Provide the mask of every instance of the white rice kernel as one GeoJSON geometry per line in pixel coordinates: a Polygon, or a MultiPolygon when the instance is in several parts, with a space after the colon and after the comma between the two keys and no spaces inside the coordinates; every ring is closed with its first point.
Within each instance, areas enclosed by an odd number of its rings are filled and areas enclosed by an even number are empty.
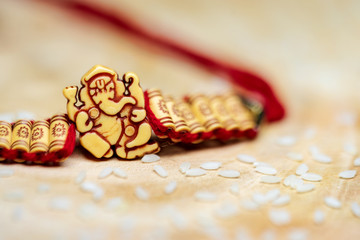
{"type": "Polygon", "coordinates": [[[200,165],[202,166],[199,166],[203,169],[208,170],[216,170],[220,168],[222,164],[221,162],[206,162],[200,165]]]}
{"type": "Polygon", "coordinates": [[[352,202],[351,205],[351,209],[353,213],[356,217],[360,218],[360,205],[356,202],[352,202]]]}
{"type": "Polygon", "coordinates": [[[276,189],[269,190],[265,195],[266,201],[269,202],[270,202],[276,199],[280,194],[280,190],[276,188],[276,189]]]}
{"type": "Polygon", "coordinates": [[[196,192],[194,196],[196,200],[206,202],[212,202],[217,200],[217,196],[213,193],[205,191],[200,191],[196,192]]]}
{"type": "Polygon", "coordinates": [[[99,179],[103,179],[107,177],[112,174],[113,170],[113,168],[109,167],[104,167],[106,168],[102,169],[98,176],[99,179]]]}
{"type": "Polygon", "coordinates": [[[240,193],[240,187],[239,183],[235,183],[231,185],[229,189],[229,190],[232,194],[237,195],[240,193]]]}
{"type": "Polygon", "coordinates": [[[191,165],[191,163],[189,162],[183,162],[180,166],[179,171],[183,174],[184,174],[190,169],[191,165]]]}
{"type": "Polygon", "coordinates": [[[300,175],[300,176],[306,173],[307,171],[308,173],[309,168],[307,164],[303,163],[304,164],[300,164],[297,168],[296,171],[296,175],[300,175]]]}
{"type": "Polygon", "coordinates": [[[293,136],[284,136],[277,139],[277,144],[283,146],[291,146],[295,144],[296,142],[296,138],[293,136]]]}
{"type": "Polygon", "coordinates": [[[322,176],[319,175],[314,173],[306,173],[302,175],[301,174],[301,178],[307,181],[312,181],[317,182],[322,180],[322,176]]]}
{"type": "Polygon", "coordinates": [[[341,208],[342,205],[341,202],[337,199],[333,197],[329,196],[327,197],[325,197],[324,200],[325,204],[329,207],[337,209],[341,208]]]}
{"type": "Polygon", "coordinates": [[[237,157],[238,160],[245,163],[254,163],[256,160],[256,158],[250,155],[244,154],[238,154],[237,157]]]}
{"type": "Polygon", "coordinates": [[[70,209],[72,204],[71,200],[69,198],[65,197],[56,197],[52,199],[51,198],[50,204],[51,205],[49,205],[51,209],[56,210],[66,211],[70,209]]]}
{"type": "Polygon", "coordinates": [[[356,170],[349,170],[341,172],[340,171],[339,176],[340,178],[349,179],[354,178],[357,172],[356,170]]]}
{"type": "Polygon", "coordinates": [[[138,186],[138,187],[135,188],[135,196],[140,200],[145,201],[149,199],[149,193],[143,188],[138,186]]]}
{"type": "Polygon", "coordinates": [[[186,176],[191,177],[196,177],[205,175],[207,173],[206,170],[205,170],[198,168],[192,168],[194,169],[190,169],[186,171],[186,176]]]}
{"type": "Polygon", "coordinates": [[[141,160],[144,163],[150,163],[155,162],[160,160],[160,157],[158,155],[154,154],[147,154],[143,156],[141,160]]]}
{"type": "Polygon", "coordinates": [[[311,183],[307,184],[301,184],[296,187],[296,191],[299,193],[304,193],[312,191],[314,188],[315,190],[315,185],[311,183]]]}
{"type": "Polygon", "coordinates": [[[354,160],[354,166],[360,166],[360,157],[359,157],[355,159],[354,160]]]}
{"type": "Polygon", "coordinates": [[[263,174],[270,175],[275,175],[277,174],[277,170],[275,168],[268,166],[258,166],[255,168],[255,172],[256,171],[263,174]]]}
{"type": "Polygon", "coordinates": [[[238,178],[240,176],[240,172],[236,170],[221,170],[223,171],[219,171],[218,174],[219,176],[227,178],[238,178]]]}
{"type": "Polygon", "coordinates": [[[153,168],[154,171],[161,177],[166,178],[168,175],[167,171],[161,166],[159,165],[155,165],[153,168]]]}
{"type": "Polygon", "coordinates": [[[170,194],[174,192],[177,186],[177,182],[176,181],[172,181],[170,182],[165,186],[164,191],[166,194],[170,194]]]}
{"type": "Polygon", "coordinates": [[[115,168],[114,170],[113,168],[113,173],[116,177],[123,178],[127,178],[127,173],[123,170],[119,168],[115,168]]]}
{"type": "Polygon", "coordinates": [[[313,215],[313,220],[315,224],[322,224],[324,222],[325,218],[325,214],[321,209],[320,211],[319,209],[315,211],[313,215]]]}
{"type": "Polygon", "coordinates": [[[283,206],[289,203],[291,199],[290,200],[290,196],[285,194],[286,195],[282,195],[277,198],[276,199],[272,201],[272,205],[275,206],[283,206]]]}
{"type": "Polygon", "coordinates": [[[247,210],[251,211],[256,210],[259,208],[259,204],[258,204],[252,200],[250,199],[246,199],[248,200],[243,200],[241,203],[242,207],[247,210]]]}
{"type": "Polygon", "coordinates": [[[288,211],[284,210],[277,210],[271,209],[268,214],[270,221],[274,224],[278,226],[286,225],[286,224],[290,223],[291,219],[290,213],[288,211]]]}
{"type": "Polygon", "coordinates": [[[86,172],[87,171],[83,170],[79,172],[75,179],[75,184],[80,184],[85,180],[86,176],[86,172]]]}
{"type": "Polygon", "coordinates": [[[332,158],[330,156],[320,153],[313,155],[313,159],[318,162],[323,163],[330,163],[332,162],[332,158]]]}

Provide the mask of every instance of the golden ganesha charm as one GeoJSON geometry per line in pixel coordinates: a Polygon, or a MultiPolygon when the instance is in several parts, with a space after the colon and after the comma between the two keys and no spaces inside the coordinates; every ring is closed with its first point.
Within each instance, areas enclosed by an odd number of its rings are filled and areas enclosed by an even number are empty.
{"type": "Polygon", "coordinates": [[[129,72],[125,74],[121,80],[118,75],[114,70],[97,64],[82,77],[80,91],[77,86],[66,87],[63,91],[64,96],[68,99],[67,108],[68,118],[75,123],[77,129],[80,133],[80,141],[81,145],[97,158],[109,158],[113,156],[115,151],[117,156],[123,159],[132,159],[137,158],[149,153],[153,153],[159,151],[159,147],[157,143],[150,140],[152,129],[146,118],[146,112],[143,92],[139,84],[139,80],[136,74],[129,72]]]}

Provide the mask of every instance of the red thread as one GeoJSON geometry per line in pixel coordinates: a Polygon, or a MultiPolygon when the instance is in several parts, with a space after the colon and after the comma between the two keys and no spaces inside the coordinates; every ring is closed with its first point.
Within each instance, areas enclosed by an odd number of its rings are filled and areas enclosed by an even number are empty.
{"type": "Polygon", "coordinates": [[[84,14],[97,17],[119,29],[127,31],[129,33],[147,41],[182,55],[196,62],[211,71],[218,73],[222,73],[229,78],[230,82],[250,92],[254,95],[260,95],[262,103],[264,107],[266,119],[271,122],[282,119],[285,115],[285,109],[273,90],[269,84],[262,78],[254,74],[244,70],[230,66],[200,53],[191,50],[167,39],[150,32],[144,28],[137,25],[118,11],[116,13],[111,10],[107,10],[96,5],[92,5],[87,2],[75,0],[68,1],[58,0],[54,0],[52,1],[84,14]]]}

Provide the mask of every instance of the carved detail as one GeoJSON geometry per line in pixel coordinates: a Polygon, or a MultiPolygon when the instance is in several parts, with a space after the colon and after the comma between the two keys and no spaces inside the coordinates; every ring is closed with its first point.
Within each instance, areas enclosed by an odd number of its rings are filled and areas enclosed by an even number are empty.
{"type": "Polygon", "coordinates": [[[110,158],[114,153],[114,149],[117,156],[124,159],[132,159],[143,156],[144,154],[156,152],[160,149],[156,142],[150,142],[151,132],[151,128],[146,118],[146,112],[144,108],[144,97],[143,92],[139,84],[139,80],[136,74],[130,72],[125,74],[121,80],[118,75],[114,70],[97,64],[82,77],[80,90],[73,86],[65,88],[63,91],[64,96],[68,99],[67,110],[70,119],[75,122],[77,129],[80,133],[80,144],[97,158],[110,158]]]}

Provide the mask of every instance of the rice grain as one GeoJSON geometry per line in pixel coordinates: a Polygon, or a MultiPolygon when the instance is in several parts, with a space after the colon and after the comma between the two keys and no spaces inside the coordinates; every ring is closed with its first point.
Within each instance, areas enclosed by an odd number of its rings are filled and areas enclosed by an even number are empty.
{"type": "Polygon", "coordinates": [[[143,156],[141,160],[144,163],[150,163],[155,162],[160,160],[160,157],[158,155],[154,154],[147,154],[143,156]]]}
{"type": "Polygon", "coordinates": [[[135,188],[135,195],[139,200],[146,201],[149,199],[149,193],[143,188],[139,186],[135,188]]]}
{"type": "Polygon", "coordinates": [[[260,182],[265,183],[275,184],[281,182],[281,178],[276,176],[266,175],[267,176],[262,176],[260,180],[260,182]]]}
{"type": "Polygon", "coordinates": [[[283,206],[289,203],[290,201],[291,200],[289,195],[285,194],[286,195],[282,195],[277,198],[276,199],[272,201],[272,205],[275,206],[283,206]]]}
{"type": "Polygon", "coordinates": [[[354,166],[360,166],[360,157],[359,157],[355,159],[354,160],[354,166]]]}
{"type": "Polygon", "coordinates": [[[277,170],[275,168],[268,166],[258,166],[255,168],[255,172],[256,171],[263,174],[270,175],[275,175],[277,174],[277,170]]]}
{"type": "Polygon", "coordinates": [[[351,204],[351,208],[352,212],[356,217],[360,218],[360,205],[356,202],[352,202],[351,204]]]}
{"type": "Polygon", "coordinates": [[[322,176],[319,175],[314,173],[306,173],[302,175],[301,176],[301,177],[303,180],[317,182],[322,180],[322,176]]]}
{"type": "Polygon", "coordinates": [[[340,171],[339,176],[340,178],[349,179],[354,178],[357,172],[356,170],[349,170],[341,172],[340,171]]]}
{"type": "Polygon", "coordinates": [[[189,162],[183,162],[180,166],[179,171],[183,174],[184,174],[190,169],[191,165],[191,163],[189,162]]]}
{"type": "Polygon", "coordinates": [[[213,193],[206,191],[200,191],[196,192],[194,196],[196,200],[204,202],[213,202],[217,200],[217,196],[213,193]]]}
{"type": "Polygon", "coordinates": [[[205,175],[207,173],[206,170],[205,170],[198,168],[192,168],[194,169],[190,169],[186,171],[186,176],[191,177],[196,177],[205,175]]]}
{"type": "Polygon", "coordinates": [[[220,163],[222,162],[206,162],[200,165],[202,166],[199,166],[203,169],[208,170],[216,170],[220,168],[222,164],[220,163]]]}
{"type": "Polygon", "coordinates": [[[329,207],[336,209],[342,208],[341,207],[342,205],[340,201],[334,197],[328,196],[329,197],[325,197],[324,200],[325,204],[329,207]]]}
{"type": "Polygon", "coordinates": [[[112,174],[113,170],[114,169],[110,167],[106,167],[99,173],[98,178],[99,179],[103,179],[107,177],[111,174],[112,174]]]}
{"type": "Polygon", "coordinates": [[[302,154],[293,152],[289,152],[287,155],[287,157],[291,159],[291,160],[298,161],[303,161],[304,158],[302,154]]]}
{"type": "Polygon", "coordinates": [[[256,158],[250,155],[244,154],[238,154],[237,157],[238,160],[244,163],[254,163],[256,160],[256,158]]]}
{"type": "Polygon", "coordinates": [[[315,189],[315,185],[311,183],[307,184],[301,184],[296,187],[296,191],[299,193],[304,193],[309,192],[315,189]]]}
{"type": "Polygon", "coordinates": [[[123,170],[119,168],[115,168],[114,170],[113,168],[113,174],[117,177],[126,179],[124,178],[127,178],[127,173],[123,170]]]}
{"type": "Polygon", "coordinates": [[[86,176],[86,172],[87,171],[83,170],[79,172],[75,179],[75,184],[79,185],[80,184],[85,180],[86,176]]]}
{"type": "Polygon", "coordinates": [[[160,177],[165,178],[169,175],[168,174],[166,170],[161,166],[159,165],[155,165],[153,168],[153,169],[160,177]]]}
{"type": "Polygon", "coordinates": [[[297,168],[296,171],[296,175],[300,175],[300,176],[306,173],[307,171],[308,173],[309,167],[306,165],[308,164],[302,163],[304,164],[300,164],[297,168]]]}
{"type": "Polygon", "coordinates": [[[170,182],[165,186],[164,191],[166,194],[170,194],[174,192],[177,186],[177,182],[176,181],[172,181],[170,182]]]}
{"type": "Polygon", "coordinates": [[[240,175],[239,171],[235,170],[221,170],[223,171],[219,171],[218,174],[219,176],[227,178],[238,178],[240,175]]]}
{"type": "Polygon", "coordinates": [[[288,211],[284,210],[278,210],[270,209],[268,215],[270,220],[274,225],[281,226],[285,225],[290,223],[291,219],[291,217],[288,211]]]}
{"type": "Polygon", "coordinates": [[[315,224],[322,224],[324,222],[325,218],[325,213],[321,210],[318,209],[317,211],[316,209],[313,215],[313,220],[315,224]]]}

